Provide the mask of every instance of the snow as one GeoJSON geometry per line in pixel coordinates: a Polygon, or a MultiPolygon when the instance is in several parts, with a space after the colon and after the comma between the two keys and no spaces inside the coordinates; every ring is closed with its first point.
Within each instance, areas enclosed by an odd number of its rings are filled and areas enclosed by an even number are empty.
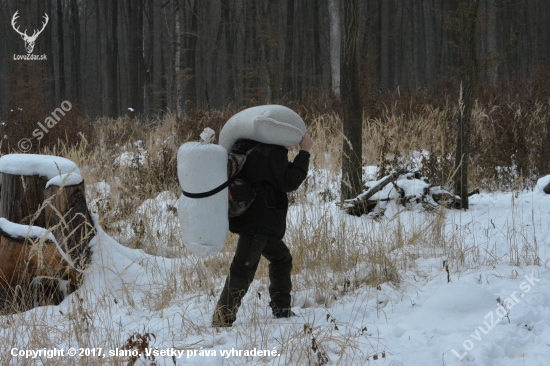
{"type": "Polygon", "coordinates": [[[16,223],[13,223],[2,217],[0,220],[0,230],[1,230],[13,238],[26,238],[26,237],[35,239],[37,238],[54,242],[56,242],[56,240],[52,233],[43,228],[36,226],[21,225],[16,223]]]}
{"type": "Polygon", "coordinates": [[[10,154],[0,157],[0,172],[19,175],[35,175],[44,176],[51,179],[58,175],[60,175],[72,172],[79,174],[81,174],[76,164],[68,159],[56,156],[33,154],[10,154]]]}
{"type": "Polygon", "coordinates": [[[146,160],[149,155],[147,151],[142,147],[143,142],[140,140],[132,144],[128,144],[121,149],[125,151],[115,158],[114,163],[115,166],[124,167],[129,167],[136,168],[145,164],[146,160]]]}
{"type": "Polygon", "coordinates": [[[547,175],[547,176],[540,178],[537,182],[536,189],[540,190],[538,191],[540,192],[544,192],[544,188],[550,184],[550,175],[547,175]]]}
{"type": "Polygon", "coordinates": [[[68,186],[77,185],[81,183],[82,183],[83,179],[78,173],[67,173],[60,175],[58,175],[49,180],[46,184],[45,188],[47,188],[51,185],[60,186],[58,187],[64,186],[68,186]]]}
{"type": "MultiPolygon", "coordinates": [[[[62,257],[70,266],[74,268],[74,264],[72,260],[71,260],[60,246],[51,232],[41,227],[24,225],[19,224],[11,222],[4,218],[0,218],[0,229],[13,238],[19,239],[24,238],[35,239],[39,239],[40,244],[41,243],[47,240],[53,242],[56,246],[59,252],[62,257]]],[[[82,272],[81,270],[75,268],[77,271],[82,272]]]]}
{"type": "MultiPolygon", "coordinates": [[[[291,206],[288,220],[289,232],[304,226],[305,240],[321,234],[328,247],[337,245],[343,253],[364,253],[346,259],[350,269],[341,273],[328,268],[321,274],[326,288],[312,287],[317,271],[296,265],[293,277],[293,310],[299,317],[275,320],[270,315],[267,278],[256,278],[243,302],[234,327],[215,330],[208,325],[225,277],[210,278],[207,266],[229,267],[232,252],[221,253],[208,263],[183,251],[179,257],[168,258],[125,247],[104,231],[93,214],[98,234],[91,242],[93,257],[91,266],[86,270],[82,287],[57,306],[40,307],[24,313],[0,318],[0,354],[8,355],[14,344],[20,349],[87,347],[102,347],[104,352],[121,348],[131,334],[154,333],[149,347],[184,352],[175,356],[178,365],[311,365],[325,356],[332,364],[351,365],[547,365],[550,358],[550,273],[548,266],[550,255],[550,196],[538,191],[528,192],[482,193],[471,198],[469,211],[447,210],[435,213],[388,203],[383,220],[373,221],[366,216],[354,217],[341,212],[330,198],[320,199],[320,193],[338,186],[338,177],[326,171],[310,171],[306,199],[291,206]],[[367,283],[372,264],[367,261],[370,248],[377,245],[394,262],[408,258],[407,269],[399,272],[399,280],[391,280],[376,286],[367,283]],[[437,234],[444,244],[430,242],[427,234],[435,224],[432,217],[442,217],[437,234]],[[243,352],[255,349],[276,351],[278,355],[244,357],[243,352]],[[350,247],[346,239],[353,235],[364,238],[365,248],[350,247]],[[388,246],[381,241],[387,233],[400,233],[403,238],[390,238],[388,246]],[[448,273],[442,261],[449,263],[448,273]],[[497,299],[508,308],[503,310],[497,299]],[[72,336],[80,329],[80,337],[72,336]]],[[[171,192],[162,192],[136,209],[136,215],[157,218],[148,230],[169,246],[166,228],[177,223],[177,216],[169,210],[177,199],[171,192]]],[[[405,178],[406,194],[419,194],[425,183],[405,178]]],[[[101,181],[93,186],[104,198],[111,194],[109,185],[101,181]]],[[[157,365],[175,365],[171,355],[159,356],[155,359],[157,365]]],[[[103,365],[117,361],[126,364],[127,358],[106,355],[103,365]]],[[[5,365],[17,365],[23,361],[17,357],[2,358],[5,365]]],[[[298,244],[289,235],[287,242],[293,252],[298,244]]],[[[323,258],[309,252],[313,266],[323,258]]],[[[57,359],[47,360],[36,359],[36,364],[52,364],[57,359]]],[[[142,355],[139,365],[150,365],[142,355]]],[[[68,358],[58,358],[58,362],[69,362],[68,358]]]]}

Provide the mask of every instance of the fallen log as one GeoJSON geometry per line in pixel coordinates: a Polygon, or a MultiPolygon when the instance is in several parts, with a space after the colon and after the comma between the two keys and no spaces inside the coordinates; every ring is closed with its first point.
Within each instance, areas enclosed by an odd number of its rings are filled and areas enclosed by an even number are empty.
{"type": "MultiPolygon", "coordinates": [[[[448,208],[458,209],[462,208],[462,201],[460,197],[452,194],[446,191],[440,191],[438,192],[431,192],[432,197],[435,202],[448,208]]],[[[479,188],[477,188],[472,191],[468,193],[468,198],[474,195],[480,193],[479,188]]]]}
{"type": "MultiPolygon", "coordinates": [[[[359,216],[369,213],[372,218],[377,219],[384,215],[385,207],[384,205],[379,206],[380,209],[373,215],[372,213],[380,202],[389,201],[394,201],[410,209],[420,203],[427,210],[431,211],[441,206],[458,209],[462,207],[462,203],[460,197],[454,195],[438,186],[434,188],[433,184],[428,184],[427,179],[422,177],[419,171],[408,172],[404,169],[391,174],[376,182],[370,182],[371,186],[366,188],[364,192],[355,198],[336,204],[343,210],[352,215],[359,216]],[[389,184],[393,184],[393,189],[389,190],[383,188],[389,184]],[[373,196],[384,190],[383,197],[379,195],[373,200],[373,196]]],[[[468,193],[468,197],[481,192],[477,188],[468,193]]]]}
{"type": "Polygon", "coordinates": [[[405,173],[407,170],[399,170],[387,176],[372,186],[366,191],[361,194],[354,199],[346,200],[338,205],[349,214],[359,216],[366,214],[372,211],[380,201],[385,201],[390,199],[372,200],[370,198],[383,189],[387,184],[394,182],[400,175],[405,173]]]}

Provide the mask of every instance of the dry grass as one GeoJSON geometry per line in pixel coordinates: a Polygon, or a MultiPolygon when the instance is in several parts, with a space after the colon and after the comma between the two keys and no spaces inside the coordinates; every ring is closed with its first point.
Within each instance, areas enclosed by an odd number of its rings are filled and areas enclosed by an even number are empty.
{"type": "MultiPolygon", "coordinates": [[[[2,317],[0,321],[0,339],[4,349],[13,347],[34,349],[51,348],[56,344],[113,349],[123,346],[130,335],[154,333],[155,324],[140,319],[135,329],[128,328],[128,320],[112,319],[123,308],[138,312],[145,311],[147,317],[174,317],[169,326],[175,338],[200,340],[205,347],[221,344],[216,331],[189,314],[200,312],[208,319],[223,282],[236,244],[236,236],[230,235],[224,250],[203,260],[191,255],[181,243],[175,208],[179,190],[176,172],[177,148],[186,141],[197,138],[202,128],[209,125],[217,130],[234,110],[219,112],[194,112],[180,121],[170,115],[147,122],[125,118],[96,121],[95,143],[91,144],[83,137],[79,144],[63,145],[42,152],[63,156],[73,161],[79,166],[87,186],[88,202],[91,210],[99,215],[99,222],[106,232],[126,247],[143,249],[146,253],[175,258],[172,266],[166,268],[154,261],[144,266],[150,279],[147,286],[127,282],[114,298],[111,289],[99,289],[93,294],[81,293],[69,304],[67,313],[54,315],[60,319],[57,325],[51,322],[48,308],[2,317]],[[178,314],[163,314],[176,304],[182,304],[178,314]]],[[[341,136],[341,118],[335,113],[317,114],[301,110],[315,143],[311,163],[314,172],[292,197],[293,204],[286,237],[294,258],[294,305],[306,308],[311,306],[328,308],[348,294],[357,291],[366,291],[365,299],[372,295],[370,291],[384,283],[399,288],[403,272],[411,271],[421,278],[428,278],[416,266],[417,258],[447,260],[453,273],[480,266],[509,262],[515,265],[537,264],[536,243],[526,245],[522,223],[513,223],[509,236],[509,258],[496,258],[489,236],[483,244],[466,246],[460,232],[452,229],[466,223],[449,221],[445,210],[421,214],[401,207],[388,211],[387,218],[381,221],[346,217],[333,205],[339,198],[339,180],[341,136]]],[[[287,327],[282,330],[261,320],[268,297],[267,264],[262,258],[253,287],[247,296],[238,317],[250,318],[248,329],[234,331],[238,344],[259,348],[276,335],[288,363],[303,364],[310,361],[320,363],[328,349],[339,354],[341,363],[382,357],[383,340],[343,322],[332,321],[329,312],[326,319],[303,319],[309,328],[287,327]],[[371,343],[373,353],[358,355],[360,343],[371,343]]],[[[430,153],[424,160],[424,174],[440,184],[448,185],[453,163],[449,122],[453,117],[452,109],[440,109],[427,105],[422,109],[405,113],[389,105],[383,118],[364,118],[364,165],[379,165],[382,172],[398,166],[412,166],[411,159],[424,150],[430,153]]],[[[490,123],[493,111],[476,106],[474,122],[473,139],[489,145],[497,133],[490,123]]],[[[471,169],[471,183],[486,189],[500,188],[502,184],[486,177],[485,168],[471,169]]],[[[15,364],[8,352],[0,352],[0,365],[33,365],[35,361],[18,359],[15,364]]],[[[64,359],[65,364],[99,365],[108,362],[92,358],[64,359]]],[[[538,109],[521,113],[530,117],[534,124],[543,122],[543,112],[538,109]]],[[[484,223],[474,222],[469,230],[483,230],[484,223]]],[[[474,156],[473,163],[483,167],[482,155],[474,156]]],[[[128,361],[110,359],[108,364],[121,365],[128,361]]],[[[366,299],[356,307],[371,307],[366,299]]],[[[505,184],[521,187],[516,179],[505,184]]],[[[54,365],[54,361],[43,359],[43,365],[54,365]]],[[[254,358],[254,363],[271,362],[254,358]]],[[[154,345],[168,347],[174,346],[166,343],[154,345]]],[[[377,304],[371,311],[380,312],[377,304]]],[[[106,276],[112,270],[104,268],[106,276]]],[[[178,346],[192,348],[192,344],[178,346]]]]}

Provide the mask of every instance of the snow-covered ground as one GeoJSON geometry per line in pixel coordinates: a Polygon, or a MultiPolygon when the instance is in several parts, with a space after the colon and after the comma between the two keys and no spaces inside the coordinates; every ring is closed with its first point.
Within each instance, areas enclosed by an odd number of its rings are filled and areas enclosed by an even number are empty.
{"type": "MultiPolygon", "coordinates": [[[[330,236],[342,240],[327,240],[326,245],[341,245],[345,253],[354,252],[354,262],[343,274],[327,269],[320,281],[328,284],[324,293],[315,287],[307,268],[298,268],[294,277],[293,309],[299,317],[281,320],[272,318],[268,305],[267,278],[259,278],[252,284],[232,329],[217,329],[210,327],[211,316],[224,279],[207,277],[206,266],[219,266],[219,273],[225,273],[231,259],[230,251],[209,262],[189,254],[179,258],[156,256],[122,246],[98,226],[99,234],[92,240],[93,264],[87,269],[83,286],[59,305],[37,308],[22,314],[0,317],[0,361],[1,365],[44,364],[127,364],[129,357],[120,355],[132,334],[144,336],[150,351],[157,349],[155,365],[240,365],[257,364],[280,365],[322,365],[548,365],[550,361],[550,197],[537,188],[532,192],[484,193],[472,197],[470,211],[429,212],[416,208],[407,209],[390,202],[382,220],[349,216],[340,211],[331,200],[308,199],[291,207],[288,230],[295,232],[306,218],[312,220],[304,235],[314,235],[323,219],[330,236]],[[377,286],[369,285],[370,266],[366,258],[377,240],[398,269],[399,275],[377,286]],[[66,356],[49,358],[44,355],[32,360],[13,355],[14,346],[19,350],[64,349],[66,356]],[[347,248],[346,232],[364,239],[364,248],[347,248]],[[66,354],[71,347],[89,354],[102,352],[105,356],[73,357],[66,354]],[[436,222],[439,228],[428,236],[436,222]],[[386,232],[397,237],[386,238],[386,232]]],[[[164,191],[156,199],[146,201],[136,212],[158,212],[156,223],[159,241],[168,234],[163,229],[177,227],[177,217],[169,208],[174,207],[176,198],[164,191]]],[[[135,365],[150,365],[152,357],[143,353],[135,365]]],[[[296,234],[287,237],[291,252],[295,246],[296,234]]],[[[110,191],[101,183],[104,193],[110,191]]]]}

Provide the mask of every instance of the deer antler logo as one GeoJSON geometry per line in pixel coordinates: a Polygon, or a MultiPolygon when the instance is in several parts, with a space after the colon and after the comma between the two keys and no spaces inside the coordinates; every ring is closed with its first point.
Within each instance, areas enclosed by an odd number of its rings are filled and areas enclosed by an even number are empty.
{"type": "Polygon", "coordinates": [[[11,24],[14,30],[21,35],[22,38],[25,42],[25,47],[28,54],[32,53],[34,48],[35,42],[38,36],[44,29],[48,23],[49,19],[48,15],[45,13],[44,17],[45,21],[40,31],[36,30],[33,32],[32,36],[27,36],[27,29],[23,32],[19,31],[19,25],[16,29],[16,20],[18,17],[18,10],[13,16],[11,24]]]}

